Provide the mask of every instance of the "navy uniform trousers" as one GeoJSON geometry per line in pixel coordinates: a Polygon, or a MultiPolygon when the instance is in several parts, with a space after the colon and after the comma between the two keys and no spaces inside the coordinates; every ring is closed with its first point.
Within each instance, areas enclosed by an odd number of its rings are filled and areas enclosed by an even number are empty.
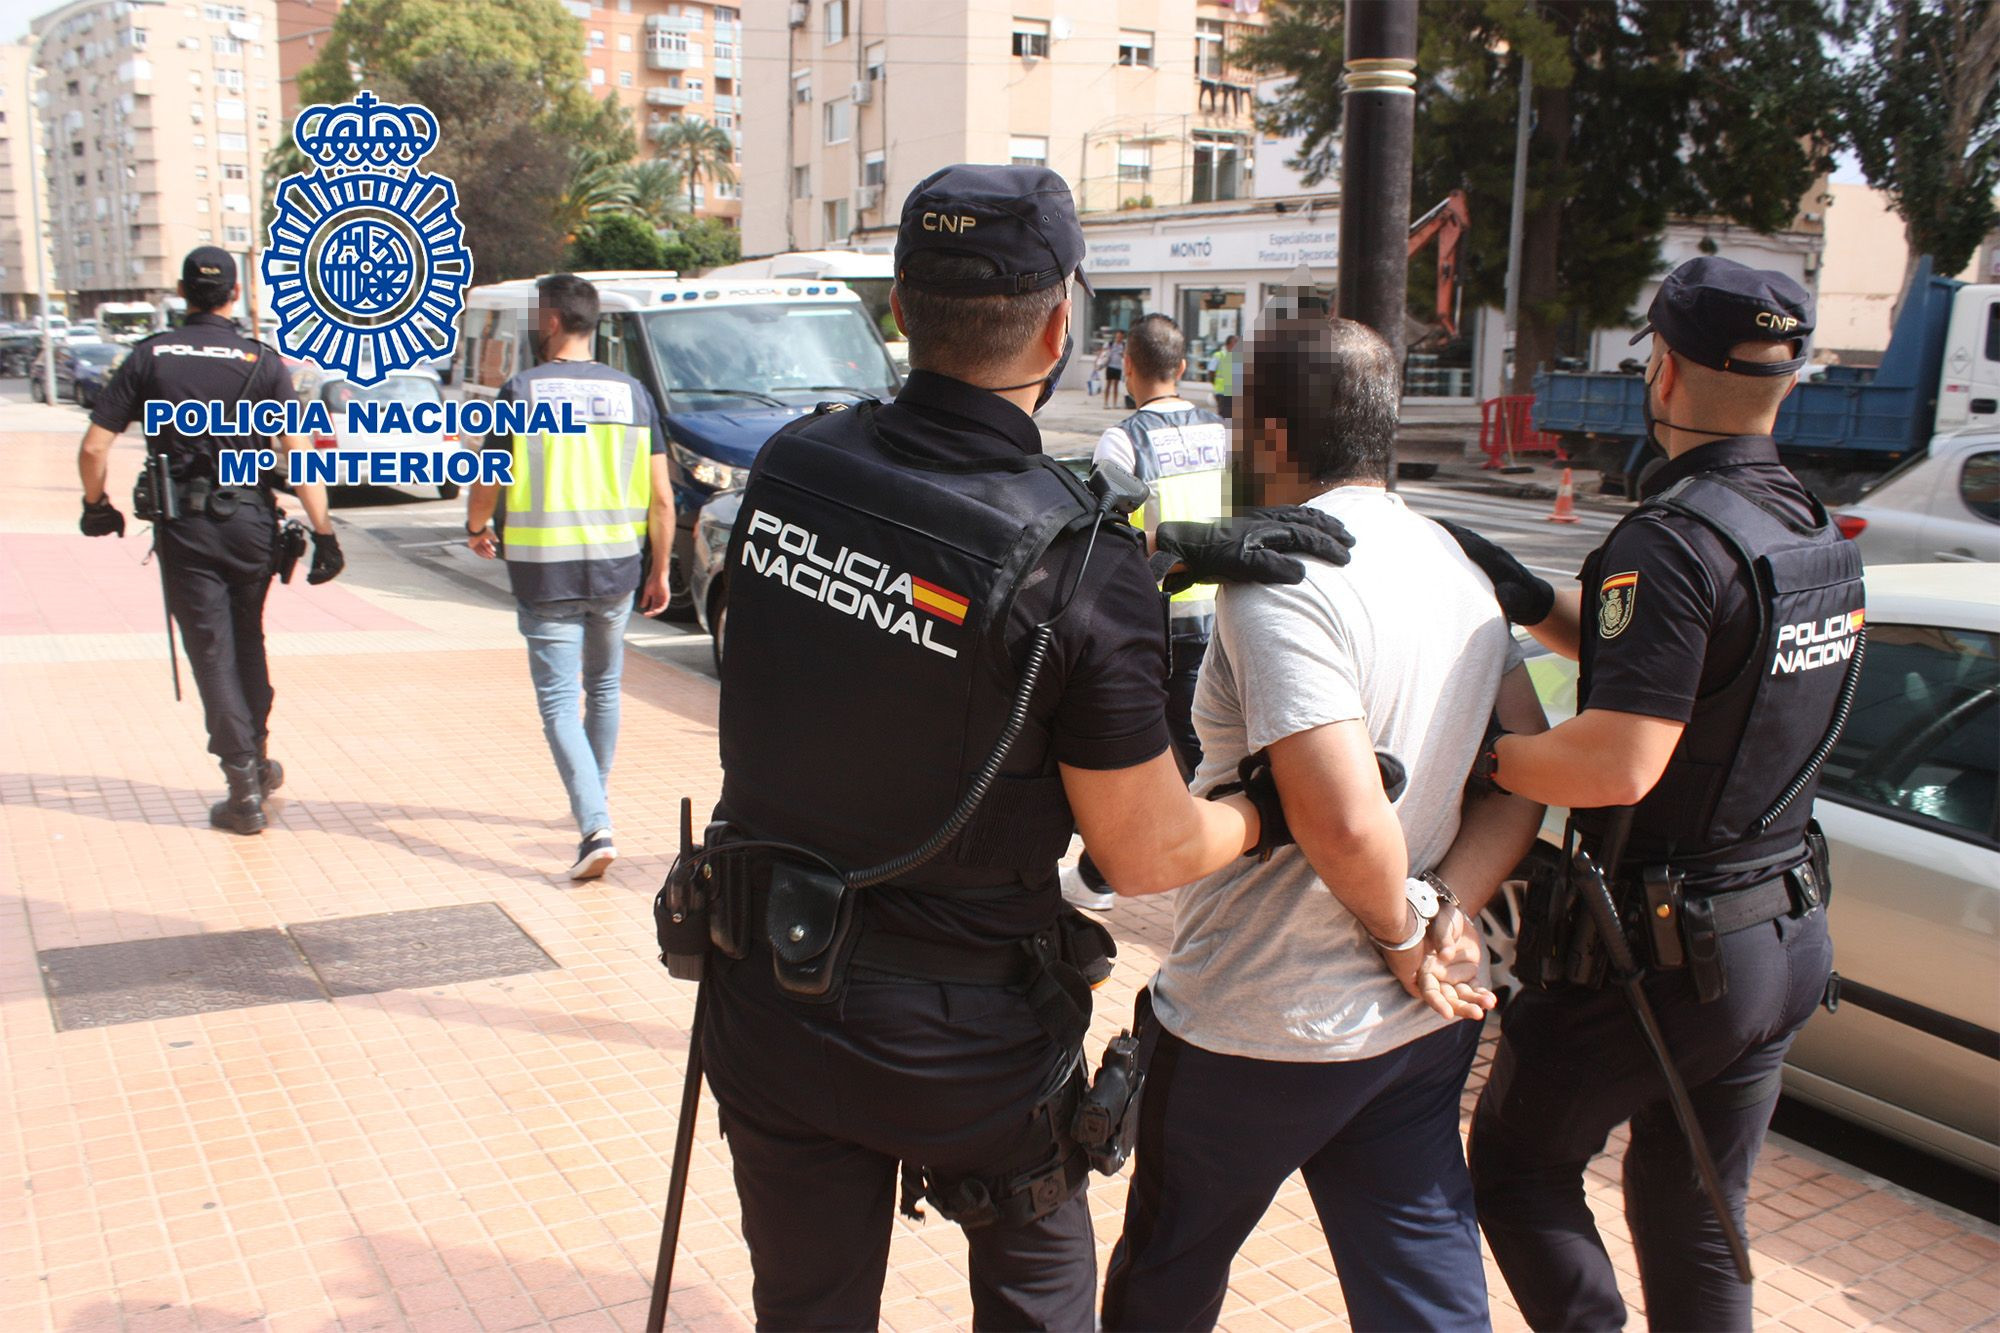
{"type": "MultiPolygon", "coordinates": [[[[1469,1148],[1479,1223],[1526,1320],[1536,1329],[1597,1330],[1622,1328],[1627,1311],[1585,1198],[1583,1171],[1617,1124],[1632,1122],[1624,1165],[1625,1210],[1637,1253],[1649,1325],[1660,1330],[1745,1330],[1752,1326],[1752,1288],[1740,1283],[1665,1092],[1665,1082],[1620,989],[1525,991],[1508,1006],[1494,1066],[1475,1113],[1469,1148]]],[[[1722,937],[1728,993],[1706,1004],[1698,1002],[1687,970],[1655,972],[1644,983],[1669,1049],[1691,1095],[1739,1228],[1742,1224],[1749,1178],[1779,1094],[1781,1065],[1793,1038],[1822,999],[1833,961],[1824,909],[1802,917],[1784,917],[1722,937]]]]}
{"type": "Polygon", "coordinates": [[[275,563],[276,519],[269,497],[243,498],[230,518],[218,519],[197,511],[155,526],[157,555],[162,562],[168,599],[204,709],[210,752],[227,763],[256,758],[266,737],[274,694],[268,673],[262,617],[275,563]]]}
{"type": "MultiPolygon", "coordinates": [[[[1073,1067],[1034,1016],[1021,988],[896,980],[851,968],[844,995],[829,1005],[793,1000],[776,987],[769,954],[760,949],[739,961],[716,955],[702,1049],[730,1149],[753,1271],[753,1301],[760,1330],[876,1329],[899,1183],[898,1162],[911,1159],[941,1174],[993,1178],[1040,1149],[1035,1108],[1073,1067]]],[[[1022,1227],[988,1226],[966,1230],[974,1329],[1090,1330],[1096,1289],[1095,1251],[1086,1191],[1081,1189],[1050,1216],[1022,1227]]],[[[950,1226],[928,1204],[929,1227],[950,1226]]]]}

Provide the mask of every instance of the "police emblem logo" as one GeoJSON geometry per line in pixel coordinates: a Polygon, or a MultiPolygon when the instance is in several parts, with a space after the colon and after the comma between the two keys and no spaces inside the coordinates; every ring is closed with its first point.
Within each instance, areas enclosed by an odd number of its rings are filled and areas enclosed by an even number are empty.
{"type": "Polygon", "coordinates": [[[318,169],[288,176],[277,186],[275,214],[260,267],[280,323],[277,340],[284,351],[366,386],[390,373],[454,354],[457,323],[474,266],[456,212],[457,192],[449,177],[416,171],[416,162],[437,144],[436,118],[419,104],[390,105],[364,90],[350,103],[308,106],[294,122],[294,140],[318,169]]]}
{"type": "Polygon", "coordinates": [[[1635,606],[1638,572],[1626,572],[1606,578],[1600,587],[1600,605],[1598,615],[1598,629],[1601,640],[1615,638],[1624,631],[1631,622],[1635,606]]]}

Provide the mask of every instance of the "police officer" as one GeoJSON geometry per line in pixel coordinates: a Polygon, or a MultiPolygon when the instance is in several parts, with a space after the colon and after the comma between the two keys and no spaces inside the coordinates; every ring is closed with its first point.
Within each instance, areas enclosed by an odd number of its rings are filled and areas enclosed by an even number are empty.
{"type": "MultiPolygon", "coordinates": [[[[268,477],[252,487],[218,485],[217,452],[225,448],[257,448],[274,443],[262,437],[185,436],[170,428],[147,439],[149,456],[164,455],[178,499],[178,518],[161,519],[157,496],[141,507],[140,516],[154,518],[155,548],[171,613],[178,624],[204,709],[210,751],[221,760],[228,795],[210,809],[210,825],[247,836],[265,828],[264,798],[283,783],[283,767],[268,755],[268,719],[272,701],[261,615],[278,556],[279,518],[268,477]]],[[[293,396],[290,378],[276,350],[240,335],[230,315],[239,293],[235,260],[221,248],[201,245],[185,256],[179,290],[189,309],[185,324],[138,342],[93,406],[77,458],[84,496],[80,529],[88,536],[124,535],[124,516],[107,495],[108,455],[117,435],[142,416],[147,400],[217,402],[282,400],[293,396]]],[[[324,486],[302,485],[294,489],[311,522],[314,553],[308,583],[321,584],[337,576],[345,563],[329,519],[324,486]]],[[[304,446],[289,438],[283,448],[304,446]]]]}
{"type": "MultiPolygon", "coordinates": [[[[920,183],[902,211],[892,304],[914,367],[894,403],[827,407],[765,445],[744,497],[727,555],[732,607],[719,722],[725,784],[708,845],[743,843],[741,861],[721,860],[703,1051],[731,1148],[760,1328],[876,1326],[900,1171],[905,1212],[928,1205],[966,1228],[975,1328],[1088,1328],[1093,1324],[1094,1250],[1083,1184],[1087,1156],[1071,1135],[1091,977],[1107,969],[1108,938],[1060,903],[1055,864],[1079,827],[1114,886],[1140,892],[1185,882],[1255,846],[1266,832],[1249,800],[1195,801],[1170,751],[1164,698],[1166,616],[1141,540],[1103,486],[1091,491],[1045,457],[1031,413],[1049,398],[1071,351],[1071,283],[1085,250],[1072,199],[1060,176],[1039,167],[951,166],[920,183]]],[[[1304,569],[1284,549],[1344,561],[1343,532],[1299,518],[1215,525],[1165,547],[1187,577],[1300,579],[1304,569]]],[[[1128,507],[1144,497],[1128,474],[1128,507]]]]}
{"type": "Polygon", "coordinates": [[[1454,533],[1490,577],[1509,616],[1581,665],[1577,716],[1541,735],[1491,735],[1474,778],[1573,812],[1571,836],[1605,871],[1644,973],[1644,988],[1715,1160],[1731,1217],[1715,1217],[1669,1103],[1663,1078],[1566,890],[1536,891],[1520,925],[1524,990],[1504,1015],[1502,1041],[1475,1115],[1469,1153],[1481,1226],[1526,1319],[1538,1329],[1615,1329],[1627,1314],[1584,1196],[1582,1173],[1616,1124],[1631,1121],[1623,1182],[1649,1322],[1656,1329],[1750,1328],[1751,1290],[1734,1271],[1723,1226],[1741,1229],[1748,1180],[1778,1095],[1781,1065],[1795,1033],[1822,999],[1831,968],[1823,843],[1809,821],[1818,765],[1844,711],[1843,691],[1859,660],[1862,595],[1859,558],[1777,455],[1771,433],[1815,323],[1811,296],[1788,277],[1705,256],[1681,265],[1664,281],[1638,337],[1652,336],[1645,395],[1649,435],[1667,457],[1645,480],[1643,501],[1583,564],[1580,591],[1557,595],[1500,549],[1468,531],[1454,533]]]}

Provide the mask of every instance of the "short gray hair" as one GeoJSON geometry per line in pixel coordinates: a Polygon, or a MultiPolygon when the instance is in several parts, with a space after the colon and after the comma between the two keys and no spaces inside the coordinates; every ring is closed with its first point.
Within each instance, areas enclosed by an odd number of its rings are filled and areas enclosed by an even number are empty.
{"type": "Polygon", "coordinates": [[[1313,480],[1331,483],[1361,480],[1387,481],[1397,431],[1400,402],[1400,367],[1392,347],[1370,327],[1351,320],[1292,316],[1253,331],[1236,413],[1249,428],[1266,419],[1285,425],[1290,452],[1313,480]]]}
{"type": "MultiPolygon", "coordinates": [[[[1023,295],[947,295],[898,282],[896,289],[909,342],[911,367],[969,380],[977,379],[990,369],[1011,364],[1041,333],[1054,309],[1070,294],[1068,280],[1023,295]]],[[[909,257],[903,266],[921,280],[977,279],[997,276],[996,266],[984,257],[922,251],[909,257]]]]}

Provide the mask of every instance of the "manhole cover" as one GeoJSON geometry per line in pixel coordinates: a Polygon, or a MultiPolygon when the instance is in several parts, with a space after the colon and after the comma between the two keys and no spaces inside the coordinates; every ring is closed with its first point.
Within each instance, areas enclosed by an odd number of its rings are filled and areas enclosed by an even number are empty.
{"type": "Polygon", "coordinates": [[[549,969],[559,966],[495,903],[475,904],[327,920],[288,926],[289,932],[331,995],[345,996],[434,986],[549,969]]]}
{"type": "Polygon", "coordinates": [[[298,951],[279,929],[258,929],[45,950],[38,957],[59,1029],[69,1030],[174,1017],[267,1004],[325,999],[325,993],[298,951]]]}

